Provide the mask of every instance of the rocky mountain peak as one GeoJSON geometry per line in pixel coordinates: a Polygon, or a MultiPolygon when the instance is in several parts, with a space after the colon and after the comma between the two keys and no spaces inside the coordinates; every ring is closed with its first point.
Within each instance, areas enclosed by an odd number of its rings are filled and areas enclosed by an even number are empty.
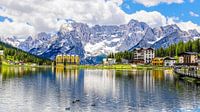
{"type": "Polygon", "coordinates": [[[188,31],[189,35],[195,39],[196,39],[200,38],[200,33],[195,29],[191,30],[188,31]]]}
{"type": "Polygon", "coordinates": [[[139,47],[152,47],[157,48],[161,47],[166,47],[177,42],[182,41],[186,42],[187,41],[193,39],[193,37],[200,37],[196,31],[183,31],[176,25],[169,25],[161,27],[156,28],[152,28],[144,22],[140,22],[136,20],[130,20],[129,24],[117,25],[95,25],[90,27],[86,24],[76,22],[72,20],[66,20],[67,22],[65,24],[61,25],[60,30],[51,35],[43,32],[37,35],[36,39],[28,39],[20,44],[19,47],[20,48],[33,54],[54,59],[56,55],[60,53],[67,54],[75,54],[81,57],[82,62],[87,63],[87,62],[98,63],[94,61],[95,57],[104,56],[112,52],[116,52],[128,50],[132,48],[139,47]]]}
{"type": "Polygon", "coordinates": [[[20,41],[16,38],[18,37],[12,36],[4,36],[6,37],[2,36],[0,37],[0,41],[1,41],[8,44],[13,46],[16,47],[20,44],[20,41]]]}
{"type": "Polygon", "coordinates": [[[42,32],[37,35],[38,39],[45,41],[49,40],[51,38],[50,34],[47,34],[46,32],[42,32]]]}
{"type": "Polygon", "coordinates": [[[139,21],[132,19],[128,22],[128,25],[132,25],[132,26],[136,24],[137,23],[139,23],[139,21]]]}
{"type": "Polygon", "coordinates": [[[60,28],[60,32],[63,34],[67,33],[68,32],[75,30],[74,29],[72,25],[73,24],[64,23],[66,24],[62,24],[60,28]]]}
{"type": "Polygon", "coordinates": [[[30,36],[24,41],[32,41],[33,40],[32,36],[30,36]]]}

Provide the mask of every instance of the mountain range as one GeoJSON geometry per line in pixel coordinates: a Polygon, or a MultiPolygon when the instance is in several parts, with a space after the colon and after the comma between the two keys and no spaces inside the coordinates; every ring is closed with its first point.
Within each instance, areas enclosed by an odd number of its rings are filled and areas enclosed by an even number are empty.
{"type": "Polygon", "coordinates": [[[0,40],[35,55],[51,59],[55,59],[56,55],[61,54],[66,54],[79,55],[81,58],[81,63],[88,64],[94,64],[99,63],[101,59],[111,52],[117,52],[121,51],[130,50],[140,47],[152,47],[154,48],[167,47],[172,44],[178,43],[180,40],[185,42],[199,38],[200,38],[200,33],[196,30],[182,31],[176,24],[152,28],[147,24],[143,22],[140,22],[136,20],[130,20],[129,23],[121,25],[100,25],[90,26],[84,23],[80,23],[73,20],[64,20],[67,22],[64,24],[62,24],[59,30],[52,33],[41,32],[34,37],[29,36],[25,41],[21,42],[18,41],[15,36],[7,38],[1,38],[0,40]]]}

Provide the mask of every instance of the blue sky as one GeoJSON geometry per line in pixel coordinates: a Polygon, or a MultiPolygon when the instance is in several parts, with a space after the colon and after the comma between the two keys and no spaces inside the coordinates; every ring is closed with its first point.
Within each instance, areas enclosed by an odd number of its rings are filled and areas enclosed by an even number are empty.
{"type": "Polygon", "coordinates": [[[0,5],[0,35],[6,36],[10,36],[12,35],[20,37],[25,38],[29,36],[33,36],[40,32],[53,32],[59,30],[60,26],[66,22],[65,19],[72,19],[78,22],[82,22],[91,25],[89,26],[98,24],[101,25],[113,25],[126,24],[132,19],[147,23],[150,27],[156,27],[163,26],[171,24],[177,24],[181,29],[186,31],[192,29],[197,29],[200,33],[200,0],[41,0],[32,0],[28,2],[25,0],[15,1],[17,0],[1,0],[0,5]]]}
{"type": "Polygon", "coordinates": [[[166,16],[167,17],[177,17],[181,20],[179,21],[191,21],[199,25],[200,25],[200,17],[198,17],[190,15],[190,12],[192,12],[198,15],[200,15],[200,0],[195,0],[192,2],[189,1],[191,0],[187,0],[182,3],[178,4],[174,3],[171,4],[161,3],[155,6],[147,7],[141,4],[134,2],[132,1],[134,0],[124,0],[123,4],[120,6],[122,10],[129,14],[136,13],[134,12],[142,10],[151,11],[157,11],[166,16]]]}
{"type": "Polygon", "coordinates": [[[10,21],[8,22],[12,22],[14,21],[10,18],[2,16],[0,16],[0,22],[4,22],[6,20],[10,21]]]}

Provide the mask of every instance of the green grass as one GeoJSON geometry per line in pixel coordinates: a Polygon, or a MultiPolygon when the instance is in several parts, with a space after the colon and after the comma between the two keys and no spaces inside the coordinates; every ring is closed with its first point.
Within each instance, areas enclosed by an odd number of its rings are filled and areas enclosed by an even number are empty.
{"type": "MultiPolygon", "coordinates": [[[[69,69],[74,68],[83,69],[87,68],[85,69],[170,69],[172,68],[167,68],[162,66],[158,66],[146,65],[139,65],[135,66],[135,67],[130,64],[115,64],[113,65],[66,65],[66,68],[71,68],[69,69]]],[[[29,67],[30,66],[31,68],[33,63],[25,63],[25,65],[11,65],[8,63],[4,61],[3,61],[2,65],[7,66],[27,66],[29,67]]],[[[59,65],[55,67],[59,67],[63,68],[65,66],[61,65],[59,65]]],[[[38,66],[33,66],[36,67],[38,66]]],[[[42,67],[41,65],[40,67],[42,67]]]]}
{"type": "Polygon", "coordinates": [[[10,64],[4,61],[2,61],[2,65],[9,66],[7,65],[11,65],[10,64]]]}
{"type": "Polygon", "coordinates": [[[183,78],[185,82],[186,81],[192,83],[196,81],[196,79],[195,78],[185,77],[183,78]]]}
{"type": "Polygon", "coordinates": [[[97,69],[132,69],[132,66],[127,64],[117,64],[115,65],[80,65],[76,67],[80,68],[84,68],[97,69]]]}
{"type": "Polygon", "coordinates": [[[22,66],[23,67],[51,67],[51,65],[40,65],[32,66],[33,63],[27,63],[23,65],[14,65],[10,64],[5,61],[2,62],[2,66],[3,66],[7,67],[6,66],[18,67],[22,66]]]}
{"type": "Polygon", "coordinates": [[[142,69],[173,69],[171,68],[162,66],[158,66],[148,65],[138,65],[135,67],[133,68],[142,69]]]}
{"type": "Polygon", "coordinates": [[[200,70],[198,70],[197,73],[200,74],[200,70]]]}
{"type": "MultiPolygon", "coordinates": [[[[170,69],[172,68],[168,68],[160,66],[143,65],[138,65],[134,67],[130,64],[116,64],[114,65],[66,65],[66,68],[73,68],[86,69],[84,68],[89,69],[170,69]]],[[[58,66],[55,67],[65,67],[60,65],[58,66]]]]}
{"type": "Polygon", "coordinates": [[[200,80],[195,78],[187,77],[182,78],[184,81],[189,83],[200,84],[200,80]]]}

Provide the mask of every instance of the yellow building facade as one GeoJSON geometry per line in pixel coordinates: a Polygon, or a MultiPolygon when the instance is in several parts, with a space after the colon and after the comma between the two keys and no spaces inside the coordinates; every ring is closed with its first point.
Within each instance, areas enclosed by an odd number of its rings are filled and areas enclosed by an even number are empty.
{"type": "Polygon", "coordinates": [[[159,58],[157,57],[152,60],[152,65],[159,66],[163,66],[164,62],[164,59],[163,58],[159,58]]]}
{"type": "Polygon", "coordinates": [[[57,54],[56,58],[55,62],[56,60],[56,65],[63,64],[64,65],[71,64],[75,64],[76,65],[80,63],[80,59],[78,55],[58,55],[57,54]]]}

